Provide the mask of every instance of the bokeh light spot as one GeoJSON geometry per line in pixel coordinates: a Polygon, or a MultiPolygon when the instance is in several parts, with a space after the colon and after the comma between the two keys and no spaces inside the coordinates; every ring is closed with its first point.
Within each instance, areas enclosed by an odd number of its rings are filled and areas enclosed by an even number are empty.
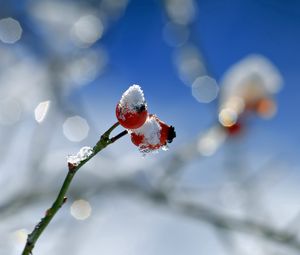
{"type": "Polygon", "coordinates": [[[175,52],[174,57],[174,61],[179,73],[180,78],[186,85],[191,86],[194,81],[199,77],[204,76],[206,73],[206,69],[202,60],[202,57],[196,46],[192,44],[188,44],[178,48],[175,52]]]}
{"type": "Polygon", "coordinates": [[[72,205],[70,209],[70,212],[73,217],[78,220],[85,220],[89,218],[91,214],[92,210],[90,203],[88,201],[81,199],[80,200],[76,200],[72,205]]]}
{"type": "Polygon", "coordinates": [[[238,116],[236,112],[229,108],[225,108],[221,110],[219,114],[219,121],[223,126],[228,127],[229,127],[235,124],[237,121],[238,116]]]}
{"type": "Polygon", "coordinates": [[[187,26],[177,24],[170,22],[164,26],[163,33],[163,37],[165,41],[169,46],[173,47],[177,47],[182,45],[187,42],[189,35],[189,31],[187,27],[187,26]]]}
{"type": "Polygon", "coordinates": [[[226,137],[226,133],[219,127],[212,127],[212,128],[208,130],[205,134],[198,139],[198,141],[197,148],[199,153],[204,156],[212,156],[223,143],[225,141],[226,137]]]}
{"type": "Polygon", "coordinates": [[[202,76],[204,77],[198,77],[194,82],[192,85],[192,94],[197,101],[203,103],[208,103],[212,101],[217,97],[219,90],[219,88],[216,81],[214,79],[207,76],[202,76]]]}
{"type": "Polygon", "coordinates": [[[89,130],[89,126],[86,120],[83,118],[79,116],[75,116],[67,118],[63,124],[63,132],[66,138],[70,140],[70,141],[77,142],[81,141],[87,137],[89,130]]]}
{"type": "Polygon", "coordinates": [[[0,20],[0,40],[4,43],[12,44],[20,40],[22,33],[22,29],[20,23],[16,20],[12,18],[5,18],[0,20]]]}
{"type": "Polygon", "coordinates": [[[105,49],[99,48],[98,47],[97,51],[91,50],[84,51],[84,53],[77,56],[72,59],[69,64],[66,68],[65,72],[66,78],[70,80],[78,85],[85,85],[94,80],[104,69],[108,61],[108,55],[105,49]]]}
{"type": "Polygon", "coordinates": [[[71,32],[72,38],[77,45],[83,47],[87,47],[94,43],[101,38],[104,30],[103,24],[99,18],[95,16],[90,14],[91,15],[82,16],[74,25],[71,32]]]}
{"type": "Polygon", "coordinates": [[[48,101],[44,101],[38,104],[39,105],[35,108],[34,112],[35,118],[35,120],[39,123],[43,122],[48,112],[50,104],[50,103],[49,99],[48,101]]]}
{"type": "Polygon", "coordinates": [[[194,20],[196,13],[196,6],[194,0],[170,0],[166,1],[166,9],[169,16],[172,21],[177,23],[179,24],[183,24],[185,25],[190,23],[194,20]]]}
{"type": "Polygon", "coordinates": [[[12,238],[15,244],[20,245],[18,244],[22,245],[25,245],[27,238],[29,232],[25,229],[19,229],[15,231],[12,234],[12,238]]]}

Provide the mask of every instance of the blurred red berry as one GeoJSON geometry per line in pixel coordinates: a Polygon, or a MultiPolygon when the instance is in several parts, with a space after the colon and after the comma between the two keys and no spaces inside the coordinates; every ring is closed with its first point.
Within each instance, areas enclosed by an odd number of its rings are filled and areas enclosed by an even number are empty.
{"type": "Polygon", "coordinates": [[[229,135],[233,135],[233,136],[241,133],[242,129],[242,126],[240,122],[238,122],[236,123],[231,126],[225,127],[226,130],[229,135]]]}
{"type": "Polygon", "coordinates": [[[276,112],[277,109],[275,101],[269,98],[262,98],[262,99],[258,101],[255,107],[255,110],[258,115],[263,118],[268,118],[266,119],[273,117],[276,112]]]}

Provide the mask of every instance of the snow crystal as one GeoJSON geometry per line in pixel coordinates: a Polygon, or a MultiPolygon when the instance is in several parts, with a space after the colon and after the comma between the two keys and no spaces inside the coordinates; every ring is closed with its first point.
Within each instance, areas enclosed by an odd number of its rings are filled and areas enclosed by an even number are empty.
{"type": "Polygon", "coordinates": [[[157,120],[155,116],[154,115],[149,117],[148,117],[146,121],[143,126],[137,129],[134,129],[134,133],[142,135],[144,135],[145,139],[146,140],[148,144],[155,145],[160,144],[160,133],[161,127],[157,120]]]}
{"type": "Polygon", "coordinates": [[[127,109],[130,111],[135,111],[137,106],[141,106],[141,105],[145,104],[145,100],[143,92],[140,86],[135,84],[131,86],[124,92],[120,101],[120,105],[123,109],[127,109]]]}
{"type": "Polygon", "coordinates": [[[93,154],[93,149],[91,147],[85,146],[86,147],[82,147],[76,155],[69,155],[67,158],[67,162],[71,164],[76,166],[80,164],[83,160],[85,160],[93,154]]]}
{"type": "Polygon", "coordinates": [[[86,146],[84,147],[82,147],[78,153],[77,156],[81,158],[81,160],[84,160],[87,159],[91,154],[92,156],[93,150],[91,147],[86,146]]]}

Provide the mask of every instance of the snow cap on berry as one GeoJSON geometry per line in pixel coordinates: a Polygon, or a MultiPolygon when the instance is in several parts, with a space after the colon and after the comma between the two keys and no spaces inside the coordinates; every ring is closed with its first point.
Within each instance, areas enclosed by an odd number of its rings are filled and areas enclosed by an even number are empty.
{"type": "Polygon", "coordinates": [[[141,127],[147,119],[148,112],[147,111],[147,107],[142,89],[139,85],[131,85],[123,94],[120,101],[116,107],[116,116],[119,122],[124,128],[129,129],[135,129],[141,127]]]}
{"type": "Polygon", "coordinates": [[[135,85],[130,86],[123,94],[121,99],[119,103],[119,106],[124,109],[126,109],[130,112],[134,112],[136,111],[142,106],[146,104],[143,91],[139,85],[133,84],[135,85]]]}

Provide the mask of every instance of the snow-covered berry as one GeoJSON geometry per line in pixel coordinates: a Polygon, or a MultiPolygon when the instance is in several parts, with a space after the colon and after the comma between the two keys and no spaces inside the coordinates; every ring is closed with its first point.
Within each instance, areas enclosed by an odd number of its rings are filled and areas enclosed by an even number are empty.
{"type": "Polygon", "coordinates": [[[131,139],[134,144],[139,147],[142,152],[149,152],[157,150],[166,146],[167,144],[172,142],[176,135],[174,127],[168,125],[162,121],[156,116],[150,114],[147,119],[143,126],[137,129],[131,130],[131,139]]]}
{"type": "Polygon", "coordinates": [[[124,127],[128,129],[136,129],[142,126],[145,122],[147,118],[148,114],[147,110],[147,106],[142,89],[139,85],[131,85],[124,93],[120,101],[116,107],[116,116],[120,124],[124,127]]]}

